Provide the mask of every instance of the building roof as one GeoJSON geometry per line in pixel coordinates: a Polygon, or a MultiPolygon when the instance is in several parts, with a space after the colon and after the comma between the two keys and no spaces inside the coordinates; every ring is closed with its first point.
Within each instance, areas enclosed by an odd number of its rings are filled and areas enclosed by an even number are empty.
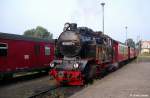
{"type": "Polygon", "coordinates": [[[146,43],[150,44],[150,41],[142,41],[142,43],[146,43]]]}
{"type": "Polygon", "coordinates": [[[150,41],[142,41],[141,44],[141,48],[148,48],[149,50],[150,46],[150,41]]]}

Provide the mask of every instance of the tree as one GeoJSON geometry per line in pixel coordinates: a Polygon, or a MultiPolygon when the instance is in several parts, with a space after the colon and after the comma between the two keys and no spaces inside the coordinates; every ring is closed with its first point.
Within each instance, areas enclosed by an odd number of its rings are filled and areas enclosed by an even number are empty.
{"type": "Polygon", "coordinates": [[[37,26],[36,29],[34,29],[26,30],[24,33],[25,36],[27,36],[39,38],[45,38],[52,39],[53,37],[53,33],[52,35],[49,31],[48,33],[48,30],[41,26],[37,26]]]}
{"type": "Polygon", "coordinates": [[[24,33],[25,36],[34,36],[35,30],[36,29],[29,29],[31,30],[26,30],[24,33]]]}
{"type": "Polygon", "coordinates": [[[142,48],[142,40],[139,40],[136,44],[136,46],[138,50],[139,54],[141,52],[142,48]]]}
{"type": "Polygon", "coordinates": [[[133,39],[128,39],[124,42],[127,43],[128,46],[136,48],[135,47],[135,41],[134,43],[133,39]]]}

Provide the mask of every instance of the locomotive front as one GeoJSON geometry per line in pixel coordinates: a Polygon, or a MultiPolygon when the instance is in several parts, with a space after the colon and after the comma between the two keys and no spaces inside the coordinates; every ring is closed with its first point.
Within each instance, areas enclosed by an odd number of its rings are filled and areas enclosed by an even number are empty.
{"type": "Polygon", "coordinates": [[[64,30],[60,35],[57,42],[57,48],[63,57],[59,58],[56,57],[56,58],[50,65],[52,69],[50,72],[50,76],[54,77],[57,81],[59,83],[63,84],[65,83],[69,85],[82,85],[83,83],[81,72],[81,68],[82,66],[85,62],[80,60],[79,57],[80,52],[82,47],[81,39],[80,38],[80,34],[78,33],[77,26],[76,24],[66,24],[64,28],[64,30]]]}

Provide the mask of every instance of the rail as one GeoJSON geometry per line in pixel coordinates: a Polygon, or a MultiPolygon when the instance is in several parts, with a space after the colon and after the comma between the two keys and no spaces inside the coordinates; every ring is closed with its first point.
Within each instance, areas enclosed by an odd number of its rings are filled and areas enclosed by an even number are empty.
{"type": "Polygon", "coordinates": [[[52,91],[60,87],[61,86],[52,86],[51,88],[43,90],[40,92],[34,94],[28,97],[29,98],[36,98],[36,97],[44,94],[50,91],[52,91]]]}

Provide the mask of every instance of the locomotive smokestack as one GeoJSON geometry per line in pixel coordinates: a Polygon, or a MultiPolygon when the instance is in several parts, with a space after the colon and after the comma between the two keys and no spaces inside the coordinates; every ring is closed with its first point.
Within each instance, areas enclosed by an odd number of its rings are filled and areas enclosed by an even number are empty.
{"type": "Polygon", "coordinates": [[[75,23],[67,23],[69,22],[65,23],[63,31],[67,31],[67,30],[71,31],[75,31],[77,28],[77,24],[75,23]]]}
{"type": "Polygon", "coordinates": [[[71,31],[75,31],[77,28],[77,24],[75,23],[71,23],[70,25],[70,29],[71,31]]]}

